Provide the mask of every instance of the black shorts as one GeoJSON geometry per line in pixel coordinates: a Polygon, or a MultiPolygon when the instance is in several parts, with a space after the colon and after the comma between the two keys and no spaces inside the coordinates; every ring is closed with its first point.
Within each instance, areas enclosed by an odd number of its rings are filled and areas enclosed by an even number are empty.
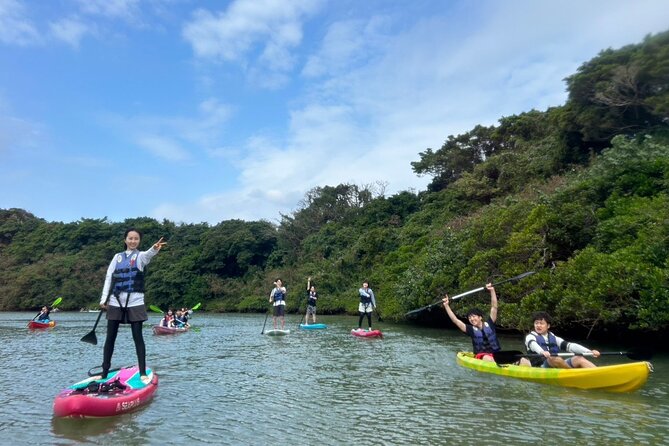
{"type": "Polygon", "coordinates": [[[121,321],[121,323],[125,324],[133,322],[142,322],[148,320],[148,317],[145,305],[139,305],[124,309],[114,306],[107,306],[106,316],[107,320],[117,321],[121,321]]]}
{"type": "Polygon", "coordinates": [[[274,309],[274,316],[284,316],[285,312],[285,305],[277,305],[273,307],[274,309]]]}

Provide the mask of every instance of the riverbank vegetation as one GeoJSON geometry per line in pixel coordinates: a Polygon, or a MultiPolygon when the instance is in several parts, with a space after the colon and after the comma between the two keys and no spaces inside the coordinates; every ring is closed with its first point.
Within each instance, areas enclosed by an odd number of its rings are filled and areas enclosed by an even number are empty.
{"type": "MultiPolygon", "coordinates": [[[[161,307],[201,304],[209,311],[266,311],[272,281],[279,276],[288,285],[288,311],[304,310],[306,278],[312,276],[320,294],[319,313],[356,313],[358,286],[367,279],[376,293],[381,314],[387,320],[402,320],[407,311],[426,305],[447,292],[452,294],[531,270],[537,274],[500,288],[500,327],[527,330],[531,311],[548,310],[562,329],[572,328],[603,335],[612,332],[668,332],[669,313],[669,32],[646,37],[641,43],[603,51],[566,79],[568,98],[564,105],[500,118],[496,126],[477,126],[464,134],[448,136],[441,148],[421,151],[411,166],[416,174],[432,178],[425,191],[404,191],[387,197],[384,184],[345,184],[317,187],[307,193],[295,212],[281,216],[279,222],[230,220],[215,224],[180,224],[143,217],[118,222],[84,218],[73,223],[49,222],[21,209],[0,210],[0,310],[34,309],[57,296],[64,296],[62,309],[92,308],[99,299],[106,268],[113,253],[120,250],[124,230],[132,225],[144,231],[143,248],[163,236],[170,244],[150,265],[147,293],[148,301],[161,307]]],[[[456,305],[487,305],[486,292],[456,305]]]]}

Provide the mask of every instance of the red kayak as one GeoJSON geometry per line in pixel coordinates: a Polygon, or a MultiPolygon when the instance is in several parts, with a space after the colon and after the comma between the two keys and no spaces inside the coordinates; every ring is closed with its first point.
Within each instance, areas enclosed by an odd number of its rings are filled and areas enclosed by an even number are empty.
{"type": "Polygon", "coordinates": [[[153,326],[153,331],[155,335],[169,335],[187,332],[188,331],[188,327],[179,328],[171,327],[166,327],[158,325],[154,325],[156,326],[153,326]]]}
{"type": "Polygon", "coordinates": [[[369,331],[362,329],[354,329],[350,331],[352,335],[360,337],[368,337],[373,338],[377,337],[379,338],[383,338],[383,333],[379,330],[373,330],[369,331]]]}
{"type": "Polygon", "coordinates": [[[146,385],[140,378],[138,366],[130,366],[111,372],[106,379],[96,380],[92,377],[74,384],[63,390],[56,397],[53,404],[54,417],[72,417],[76,418],[91,417],[106,417],[118,415],[134,410],[150,402],[158,386],[158,377],[151,369],[146,370],[151,381],[146,385]]]}
{"type": "Polygon", "coordinates": [[[55,327],[56,323],[55,321],[43,322],[33,321],[29,321],[28,324],[28,328],[31,329],[43,329],[55,327]]]}

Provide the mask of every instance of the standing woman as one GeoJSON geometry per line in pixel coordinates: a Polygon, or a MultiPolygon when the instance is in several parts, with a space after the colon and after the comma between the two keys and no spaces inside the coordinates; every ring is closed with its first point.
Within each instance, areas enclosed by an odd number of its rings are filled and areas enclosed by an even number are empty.
{"type": "Polygon", "coordinates": [[[375,296],[373,290],[369,286],[368,282],[366,280],[362,285],[362,286],[359,290],[360,303],[359,304],[359,317],[358,330],[360,330],[362,325],[363,319],[366,315],[368,322],[368,331],[372,331],[372,320],[371,316],[373,311],[376,306],[375,296]]]}
{"type": "Polygon", "coordinates": [[[142,331],[143,322],[148,320],[144,299],[144,272],[147,265],[166,243],[162,237],[147,251],[139,251],[138,247],[141,241],[141,234],[137,229],[131,228],[124,233],[125,251],[115,255],[108,268],[102,293],[100,303],[101,308],[107,309],[107,333],[104,348],[101,378],[106,378],[109,371],[114,350],[115,342],[120,324],[130,324],[137,355],[140,375],[143,382],[148,382],[146,371],[146,351],[142,331]]]}

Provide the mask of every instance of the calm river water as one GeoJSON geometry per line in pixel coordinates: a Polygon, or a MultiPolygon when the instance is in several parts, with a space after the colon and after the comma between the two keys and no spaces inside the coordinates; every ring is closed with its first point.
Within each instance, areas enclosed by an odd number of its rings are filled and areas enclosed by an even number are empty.
{"type": "MultiPolygon", "coordinates": [[[[354,338],[349,333],[358,318],[340,316],[319,318],[330,326],[325,331],[294,331],[289,336],[276,338],[260,335],[265,315],[208,315],[197,312],[191,322],[198,330],[175,336],[154,336],[146,325],[147,362],[161,378],[155,401],[136,412],[109,419],[68,420],[52,419],[52,399],[62,388],[85,377],[89,368],[100,365],[106,325],[103,318],[97,332],[97,347],[78,340],[92,329],[96,313],[54,313],[58,325],[52,330],[31,332],[25,327],[33,313],[0,313],[0,343],[3,352],[0,385],[3,390],[0,436],[3,444],[70,444],[164,445],[168,444],[295,445],[318,444],[347,445],[460,444],[469,445],[524,444],[537,443],[554,444],[669,445],[669,358],[666,354],[653,357],[654,372],[645,387],[631,394],[614,394],[553,387],[479,373],[456,365],[455,352],[472,348],[468,338],[458,331],[420,328],[382,323],[376,325],[386,333],[383,340],[354,338]]],[[[115,366],[134,364],[136,359],[129,329],[120,330],[113,362],[115,366]]],[[[522,347],[519,338],[502,338],[505,350],[522,347]]],[[[298,315],[287,316],[290,330],[297,329],[298,315]]],[[[615,346],[590,345],[605,350],[615,346]]],[[[615,362],[608,357],[599,364],[615,362]]]]}

